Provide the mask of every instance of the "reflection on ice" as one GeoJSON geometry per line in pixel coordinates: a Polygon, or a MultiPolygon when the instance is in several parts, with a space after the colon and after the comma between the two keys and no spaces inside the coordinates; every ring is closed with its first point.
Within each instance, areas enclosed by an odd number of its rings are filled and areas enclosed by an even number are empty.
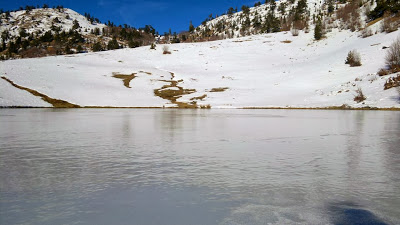
{"type": "Polygon", "coordinates": [[[0,224],[128,224],[304,224],[340,224],[363,217],[377,224],[399,224],[400,186],[400,112],[353,111],[227,110],[95,109],[73,110],[35,109],[23,110],[5,109],[0,112],[0,224]]]}

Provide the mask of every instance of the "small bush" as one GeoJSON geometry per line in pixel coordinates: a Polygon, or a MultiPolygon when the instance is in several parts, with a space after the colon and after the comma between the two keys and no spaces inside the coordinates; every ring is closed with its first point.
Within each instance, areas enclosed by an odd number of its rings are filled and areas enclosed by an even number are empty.
{"type": "Polygon", "coordinates": [[[294,36],[298,36],[299,34],[299,30],[294,28],[291,30],[292,35],[294,36]]]}
{"type": "Polygon", "coordinates": [[[358,88],[356,91],[357,95],[354,97],[354,101],[356,101],[357,103],[364,102],[362,101],[366,100],[366,98],[364,94],[363,93],[361,88],[358,88]]]}
{"type": "Polygon", "coordinates": [[[393,16],[388,13],[385,13],[383,21],[381,31],[382,29],[382,32],[390,33],[396,31],[398,28],[400,24],[400,18],[396,16],[393,16]]]}
{"type": "Polygon", "coordinates": [[[386,63],[392,71],[392,73],[398,71],[399,71],[400,67],[400,37],[396,39],[389,48],[385,59],[386,61],[386,63]]]}
{"type": "Polygon", "coordinates": [[[384,86],[384,90],[385,90],[395,87],[400,87],[400,74],[398,74],[397,77],[392,77],[387,80],[384,86]]]}
{"type": "Polygon", "coordinates": [[[163,48],[163,54],[171,54],[170,50],[169,52],[169,47],[166,45],[164,45],[163,48]]]}
{"type": "Polygon", "coordinates": [[[363,30],[362,30],[361,34],[363,38],[366,38],[372,36],[373,34],[372,30],[368,27],[366,28],[363,30]]]}
{"type": "Polygon", "coordinates": [[[379,76],[383,76],[391,74],[391,71],[389,70],[383,69],[383,68],[379,70],[378,73],[379,76]]]}
{"type": "Polygon", "coordinates": [[[353,67],[361,66],[361,57],[359,53],[355,50],[353,50],[349,52],[347,58],[345,62],[345,64],[349,64],[352,68],[353,67]]]}

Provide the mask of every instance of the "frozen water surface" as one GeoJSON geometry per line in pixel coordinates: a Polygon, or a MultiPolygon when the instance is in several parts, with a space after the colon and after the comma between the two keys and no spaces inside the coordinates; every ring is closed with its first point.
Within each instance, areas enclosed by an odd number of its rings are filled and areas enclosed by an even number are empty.
{"type": "Polygon", "coordinates": [[[147,224],[183,225],[232,224],[400,224],[400,112],[376,111],[259,110],[92,109],[0,109],[0,224],[147,224]]]}

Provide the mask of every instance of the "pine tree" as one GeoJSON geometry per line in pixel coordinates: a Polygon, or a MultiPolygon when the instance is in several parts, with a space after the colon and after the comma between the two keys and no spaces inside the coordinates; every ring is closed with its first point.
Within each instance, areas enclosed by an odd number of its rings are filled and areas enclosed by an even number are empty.
{"type": "Polygon", "coordinates": [[[333,2],[333,0],[329,0],[328,3],[328,12],[329,14],[333,13],[334,9],[333,2]]]}
{"type": "Polygon", "coordinates": [[[96,42],[92,47],[92,51],[95,52],[102,51],[103,49],[103,48],[100,42],[96,42]]]}
{"type": "Polygon", "coordinates": [[[77,51],[78,53],[82,53],[83,51],[83,49],[81,45],[78,45],[77,47],[77,51]]]}
{"type": "Polygon", "coordinates": [[[194,32],[195,29],[192,23],[192,21],[190,21],[189,30],[190,33],[194,32]]]}
{"type": "Polygon", "coordinates": [[[319,17],[316,23],[314,33],[314,37],[316,40],[320,40],[322,37],[322,23],[320,18],[319,17]]]}
{"type": "Polygon", "coordinates": [[[116,39],[117,38],[113,38],[112,40],[108,42],[107,49],[110,50],[119,49],[120,47],[116,39]]]}
{"type": "Polygon", "coordinates": [[[73,24],[72,30],[76,30],[76,29],[80,28],[80,25],[78,21],[76,19],[75,21],[74,19],[73,24]]]}

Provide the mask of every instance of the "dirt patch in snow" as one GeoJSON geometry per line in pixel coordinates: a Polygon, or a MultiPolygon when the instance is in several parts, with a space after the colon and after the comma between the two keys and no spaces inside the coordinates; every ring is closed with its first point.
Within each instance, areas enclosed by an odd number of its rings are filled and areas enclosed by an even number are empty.
{"type": "Polygon", "coordinates": [[[213,88],[208,92],[223,92],[229,89],[228,87],[221,87],[217,88],[213,88]]]}
{"type": "Polygon", "coordinates": [[[138,77],[136,75],[136,73],[132,73],[131,75],[127,75],[115,73],[113,73],[113,77],[118,79],[122,79],[123,81],[124,86],[128,88],[132,88],[130,87],[130,83],[134,78],[138,77]]]}
{"type": "Polygon", "coordinates": [[[197,103],[196,101],[188,102],[181,102],[177,100],[184,95],[195,93],[197,91],[194,89],[185,89],[182,87],[177,85],[184,80],[178,80],[180,81],[173,80],[175,77],[174,73],[170,72],[171,76],[171,80],[161,80],[159,81],[170,83],[162,87],[154,90],[154,94],[159,97],[163,99],[169,100],[172,104],[176,104],[178,108],[198,108],[197,103]]]}
{"type": "Polygon", "coordinates": [[[73,104],[63,100],[51,98],[50,97],[35,90],[25,87],[15,84],[14,82],[7,78],[3,76],[4,77],[0,77],[10,83],[11,85],[19,89],[24,90],[30,93],[35,96],[41,97],[42,99],[43,100],[53,105],[53,107],[60,108],[80,108],[80,106],[75,104],[73,104]]]}
{"type": "Polygon", "coordinates": [[[152,75],[152,73],[150,72],[143,71],[139,71],[139,73],[144,73],[148,75],[152,75]]]}
{"type": "Polygon", "coordinates": [[[190,99],[192,101],[197,100],[201,100],[201,101],[208,96],[205,94],[203,95],[198,97],[194,97],[190,99]]]}

